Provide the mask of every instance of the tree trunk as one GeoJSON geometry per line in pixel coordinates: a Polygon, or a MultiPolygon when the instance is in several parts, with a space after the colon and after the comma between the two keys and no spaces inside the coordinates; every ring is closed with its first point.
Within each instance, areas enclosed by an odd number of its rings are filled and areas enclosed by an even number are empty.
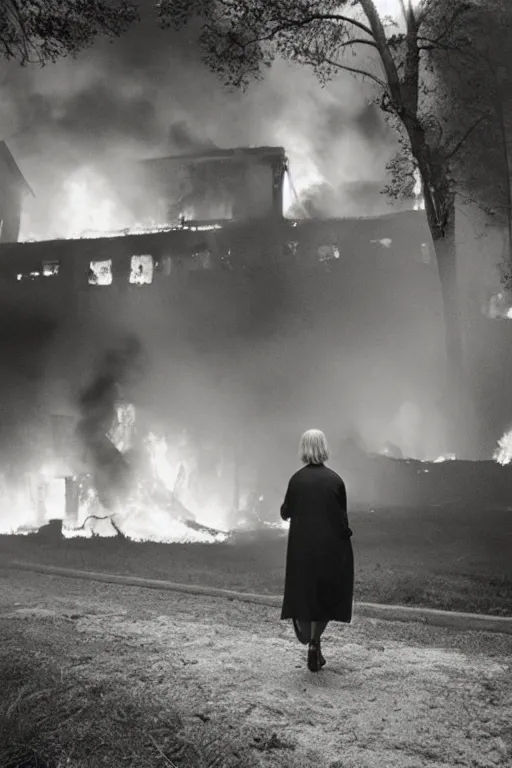
{"type": "Polygon", "coordinates": [[[450,216],[449,221],[443,233],[433,230],[432,234],[440,282],[445,328],[447,370],[450,386],[460,386],[464,377],[464,364],[457,285],[457,274],[455,228],[454,216],[450,216]]]}
{"type": "Polygon", "coordinates": [[[440,283],[445,329],[446,359],[446,371],[443,390],[443,410],[449,423],[450,451],[467,456],[474,442],[474,412],[471,387],[465,372],[460,309],[457,286],[457,270],[454,210],[449,216],[443,231],[431,227],[440,283]]]}

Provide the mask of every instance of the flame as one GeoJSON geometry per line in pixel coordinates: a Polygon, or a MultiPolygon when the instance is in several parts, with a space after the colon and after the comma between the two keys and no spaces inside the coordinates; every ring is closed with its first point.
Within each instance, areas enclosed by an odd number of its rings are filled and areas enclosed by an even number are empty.
{"type": "Polygon", "coordinates": [[[453,453],[447,453],[439,456],[435,459],[433,463],[441,463],[447,461],[452,461],[457,459],[456,455],[453,453]]]}
{"type": "Polygon", "coordinates": [[[498,441],[498,445],[493,454],[493,459],[503,466],[509,464],[512,460],[512,429],[510,429],[502,435],[502,436],[498,441]]]}
{"type": "Polygon", "coordinates": [[[415,183],[413,189],[413,193],[415,198],[415,202],[413,208],[415,210],[425,210],[425,204],[423,194],[423,188],[421,176],[419,169],[416,169],[414,173],[415,183]]]}
{"type": "Polygon", "coordinates": [[[159,436],[150,432],[145,442],[149,452],[151,469],[156,479],[161,482],[168,491],[174,494],[177,500],[193,517],[197,523],[226,531],[228,520],[231,514],[230,484],[221,484],[219,488],[207,488],[194,482],[198,472],[197,460],[190,450],[185,432],[179,441],[169,445],[165,437],[159,436]]]}
{"type": "MultiPolygon", "coordinates": [[[[63,533],[66,537],[99,535],[104,536],[116,535],[115,524],[129,539],[168,542],[212,542],[224,540],[233,521],[233,478],[227,470],[210,479],[200,474],[195,447],[184,432],[171,442],[161,434],[150,431],[139,444],[140,454],[132,453],[129,462],[134,478],[129,493],[112,511],[103,508],[90,475],[73,476],[79,497],[77,519],[66,519],[66,478],[73,475],[61,457],[46,460],[39,469],[26,474],[21,480],[8,482],[5,476],[0,476],[0,533],[28,533],[55,519],[63,520],[63,533]]],[[[114,421],[108,436],[117,449],[128,457],[136,442],[136,410],[130,403],[117,403],[114,421]]]]}
{"type": "MultiPolygon", "coordinates": [[[[194,224],[194,211],[188,208],[177,215],[176,221],[167,221],[165,216],[155,216],[155,212],[144,211],[134,214],[133,210],[123,202],[114,184],[92,167],[82,167],[70,175],[65,181],[60,192],[58,203],[59,214],[49,227],[45,220],[44,230],[39,227],[35,233],[29,216],[23,218],[19,239],[20,243],[52,239],[91,239],[103,237],[113,237],[125,235],[176,231],[182,229],[197,231],[219,229],[223,228],[218,222],[194,224]]],[[[39,273],[31,273],[30,278],[38,277],[39,273]]],[[[47,270],[45,276],[56,274],[47,270]]],[[[19,275],[18,280],[22,279],[24,275],[19,275]]],[[[151,204],[148,198],[147,207],[151,204]]]]}

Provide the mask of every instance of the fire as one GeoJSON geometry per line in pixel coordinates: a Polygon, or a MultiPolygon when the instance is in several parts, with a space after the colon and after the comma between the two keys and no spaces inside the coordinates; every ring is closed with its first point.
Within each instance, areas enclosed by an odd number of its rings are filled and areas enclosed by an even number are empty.
{"type": "Polygon", "coordinates": [[[277,140],[284,138],[290,160],[290,164],[284,176],[283,193],[283,209],[284,215],[288,215],[298,207],[300,208],[303,200],[311,190],[325,183],[325,178],[316,165],[307,142],[300,135],[291,136],[288,131],[282,138],[278,133],[277,140]]]}
{"type": "MultiPolygon", "coordinates": [[[[137,206],[137,213],[129,206],[123,202],[121,195],[114,183],[92,167],[84,167],[75,171],[65,180],[55,206],[59,213],[53,217],[50,212],[45,221],[44,231],[39,227],[35,233],[29,217],[23,220],[19,239],[22,243],[46,239],[89,239],[127,235],[175,231],[179,229],[203,230],[222,229],[221,225],[215,222],[203,224],[193,224],[194,212],[190,207],[178,214],[175,221],[168,221],[166,215],[155,214],[155,208],[160,209],[161,205],[145,196],[144,200],[147,210],[140,210],[145,206],[141,200],[137,206]]],[[[40,273],[33,273],[31,277],[37,277],[40,273]]]]}
{"type": "Polygon", "coordinates": [[[414,173],[415,183],[413,188],[413,192],[415,199],[414,207],[413,205],[414,210],[425,210],[425,204],[423,194],[423,188],[421,176],[419,169],[416,169],[414,173]]]}
{"type": "Polygon", "coordinates": [[[453,453],[447,453],[439,456],[434,460],[434,463],[441,463],[447,461],[452,461],[457,459],[456,455],[453,453]]]}
{"type": "Polygon", "coordinates": [[[105,232],[123,227],[130,226],[132,217],[130,211],[124,207],[107,181],[90,169],[84,168],[71,175],[64,184],[63,191],[65,205],[62,218],[63,226],[62,236],[67,239],[81,238],[88,231],[105,232]]]}
{"type": "Polygon", "coordinates": [[[498,441],[498,445],[493,455],[493,459],[502,465],[508,465],[512,460],[512,428],[510,430],[504,433],[498,441]]]}
{"type": "Polygon", "coordinates": [[[107,510],[102,505],[91,474],[73,474],[62,460],[47,461],[40,469],[26,474],[21,481],[9,483],[6,477],[0,478],[0,534],[27,533],[38,529],[51,520],[63,520],[63,534],[67,537],[100,535],[105,536],[116,535],[116,527],[131,540],[150,540],[164,542],[198,542],[211,543],[225,540],[229,528],[233,523],[233,479],[228,471],[210,481],[198,472],[197,452],[185,433],[170,442],[164,435],[150,432],[137,444],[135,427],[136,413],[133,404],[119,403],[108,438],[128,461],[132,482],[127,495],[107,510]],[[78,493],[78,510],[71,514],[67,505],[70,479],[78,493]]]}

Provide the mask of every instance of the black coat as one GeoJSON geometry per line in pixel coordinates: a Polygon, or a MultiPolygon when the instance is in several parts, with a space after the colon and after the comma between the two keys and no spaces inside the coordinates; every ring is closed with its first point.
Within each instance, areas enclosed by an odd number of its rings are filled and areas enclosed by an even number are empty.
{"type": "Polygon", "coordinates": [[[285,520],[290,520],[286,561],[285,585],[281,619],[350,622],[352,615],[354,572],[353,550],[350,539],[352,532],[348,524],[346,491],[344,483],[338,474],[324,465],[307,465],[292,475],[281,510],[281,517],[285,520]]]}

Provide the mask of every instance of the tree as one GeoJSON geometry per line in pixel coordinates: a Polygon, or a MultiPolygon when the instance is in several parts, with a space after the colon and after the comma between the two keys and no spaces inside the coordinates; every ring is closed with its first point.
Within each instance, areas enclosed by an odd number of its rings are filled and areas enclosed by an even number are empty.
{"type": "Polygon", "coordinates": [[[131,24],[139,18],[136,4],[127,0],[0,0],[0,58],[17,61],[23,65],[34,63],[43,65],[69,55],[73,56],[92,44],[99,35],[114,39],[126,31],[131,24]]]}
{"type": "Polygon", "coordinates": [[[438,70],[438,79],[447,91],[453,117],[469,126],[478,111],[487,115],[471,134],[454,163],[457,193],[460,199],[472,206],[478,206],[492,223],[507,230],[509,242],[501,270],[510,277],[503,282],[508,283],[512,274],[512,145],[512,7],[501,0],[487,0],[486,4],[465,20],[466,34],[473,42],[471,50],[458,60],[458,70],[454,77],[450,72],[448,56],[438,70]]]}
{"type": "Polygon", "coordinates": [[[471,3],[460,0],[449,3],[439,0],[400,0],[403,17],[401,29],[390,19],[379,14],[374,0],[161,0],[158,9],[162,25],[180,28],[198,16],[202,19],[200,42],[205,63],[231,87],[247,87],[252,79],[259,79],[277,56],[312,68],[322,84],[343,72],[362,78],[374,86],[379,104],[397,131],[403,150],[391,168],[392,178],[387,192],[399,195],[413,186],[416,168],[421,176],[426,214],[436,254],[445,319],[448,380],[452,389],[463,384],[463,359],[460,323],[457,310],[455,220],[455,191],[451,172],[453,160],[471,132],[486,116],[480,115],[463,131],[447,132],[439,129],[442,121],[433,107],[435,96],[435,54],[469,51],[470,42],[464,35],[463,19],[471,9],[471,3]],[[370,59],[362,60],[361,52],[370,53],[370,59]]]}

